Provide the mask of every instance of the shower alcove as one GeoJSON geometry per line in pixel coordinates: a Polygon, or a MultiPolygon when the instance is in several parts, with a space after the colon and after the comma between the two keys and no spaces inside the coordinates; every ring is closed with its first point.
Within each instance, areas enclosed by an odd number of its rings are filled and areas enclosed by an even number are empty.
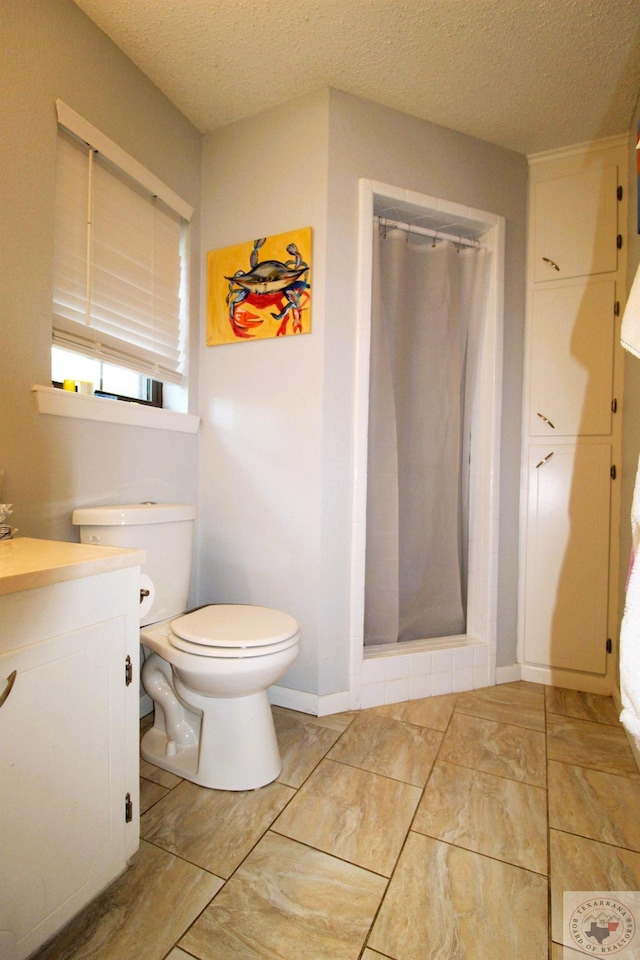
{"type": "Polygon", "coordinates": [[[504,219],[498,215],[370,180],[360,180],[359,208],[356,385],[356,401],[354,438],[353,511],[351,583],[350,678],[349,702],[352,709],[399,702],[494,684],[495,680],[499,506],[499,462],[501,395],[504,249],[504,219]],[[432,231],[439,238],[459,243],[480,242],[489,252],[486,312],[476,371],[476,385],[471,429],[468,557],[468,579],[466,597],[466,634],[364,646],[369,396],[371,339],[373,234],[379,218],[401,225],[417,234],[432,231]]]}

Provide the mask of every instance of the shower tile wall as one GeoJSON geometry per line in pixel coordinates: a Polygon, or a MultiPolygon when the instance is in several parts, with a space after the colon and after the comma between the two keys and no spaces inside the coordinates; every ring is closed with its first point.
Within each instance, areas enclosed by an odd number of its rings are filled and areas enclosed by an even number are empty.
{"type": "Polygon", "coordinates": [[[392,650],[376,648],[375,652],[367,651],[366,658],[361,662],[357,684],[352,685],[359,690],[360,702],[352,705],[352,709],[373,707],[455,692],[463,692],[487,686],[489,682],[489,659],[487,644],[466,642],[464,646],[449,645],[438,649],[420,650],[420,642],[411,645],[416,652],[406,653],[406,643],[398,651],[395,644],[387,645],[392,650]]]}

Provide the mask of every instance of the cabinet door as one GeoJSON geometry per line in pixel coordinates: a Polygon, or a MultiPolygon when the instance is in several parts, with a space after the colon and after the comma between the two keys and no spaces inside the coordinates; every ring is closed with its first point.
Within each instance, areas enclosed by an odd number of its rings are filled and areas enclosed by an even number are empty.
{"type": "Polygon", "coordinates": [[[534,186],[534,281],[559,280],[617,270],[618,197],[618,167],[614,163],[606,166],[540,181],[534,186]]]}
{"type": "Polygon", "coordinates": [[[609,521],[611,444],[600,443],[531,445],[529,452],[529,474],[524,613],[524,659],[528,663],[604,675],[606,667],[609,549],[609,521]]]}
{"type": "Polygon", "coordinates": [[[0,710],[0,834],[2,854],[0,877],[0,953],[4,960],[18,960],[27,956],[125,868],[124,715],[124,632],[121,620],[115,620],[0,655],[0,688],[13,670],[17,671],[14,686],[0,710]]]}
{"type": "Polygon", "coordinates": [[[582,436],[610,434],[615,323],[615,282],[607,280],[584,282],[534,289],[532,299],[532,314],[530,324],[530,370],[529,433],[533,436],[582,436]]]}

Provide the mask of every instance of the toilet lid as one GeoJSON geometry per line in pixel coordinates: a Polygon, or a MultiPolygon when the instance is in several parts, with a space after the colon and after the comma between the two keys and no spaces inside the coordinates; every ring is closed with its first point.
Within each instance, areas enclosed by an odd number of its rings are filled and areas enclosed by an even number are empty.
{"type": "Polygon", "coordinates": [[[287,614],[271,608],[259,606],[226,604],[217,604],[203,607],[171,621],[170,628],[175,638],[207,648],[224,648],[231,654],[233,649],[260,648],[282,643],[295,637],[298,631],[298,625],[294,618],[287,614]]]}

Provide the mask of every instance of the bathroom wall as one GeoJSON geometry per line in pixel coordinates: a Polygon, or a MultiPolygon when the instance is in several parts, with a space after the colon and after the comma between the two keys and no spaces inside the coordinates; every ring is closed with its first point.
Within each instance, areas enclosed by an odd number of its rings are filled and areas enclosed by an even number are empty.
{"type": "Polygon", "coordinates": [[[500,611],[498,664],[515,662],[520,423],[524,292],[526,161],[524,157],[334,90],[325,90],[207,135],[204,140],[202,229],[203,251],[298,227],[311,226],[314,232],[312,333],[304,337],[202,348],[200,373],[202,413],[200,602],[224,598],[283,606],[300,620],[303,635],[302,654],[281,685],[324,697],[347,689],[348,673],[350,562],[358,177],[367,177],[504,215],[507,222],[500,611]]]}
{"type": "MultiPolygon", "coordinates": [[[[0,7],[2,118],[0,125],[0,188],[2,215],[0,219],[0,336],[0,469],[4,470],[3,499],[14,503],[13,521],[22,535],[73,540],[78,536],[69,519],[74,505],[149,500],[197,501],[198,436],[37,414],[31,384],[50,384],[51,309],[56,127],[55,98],[64,100],[181,195],[196,211],[191,231],[193,256],[191,298],[196,347],[199,304],[199,228],[201,135],[99,29],[69,0],[3,0],[0,7]]],[[[196,363],[191,372],[193,397],[198,383],[196,363]]]]}
{"type": "MultiPolygon", "coordinates": [[[[326,378],[324,348],[327,323],[324,306],[329,92],[324,91],[216,131],[204,139],[202,243],[203,263],[207,251],[301,227],[312,226],[312,329],[311,334],[206,347],[202,338],[200,349],[201,417],[201,540],[199,574],[199,602],[225,600],[279,606],[299,619],[304,635],[302,650],[284,685],[312,694],[319,692],[318,649],[330,650],[337,664],[346,660],[347,648],[339,634],[329,637],[322,630],[323,605],[334,602],[322,590],[321,567],[325,548],[323,522],[323,404],[326,378]]],[[[335,683],[340,685],[344,671],[338,667],[335,683]]]]}

